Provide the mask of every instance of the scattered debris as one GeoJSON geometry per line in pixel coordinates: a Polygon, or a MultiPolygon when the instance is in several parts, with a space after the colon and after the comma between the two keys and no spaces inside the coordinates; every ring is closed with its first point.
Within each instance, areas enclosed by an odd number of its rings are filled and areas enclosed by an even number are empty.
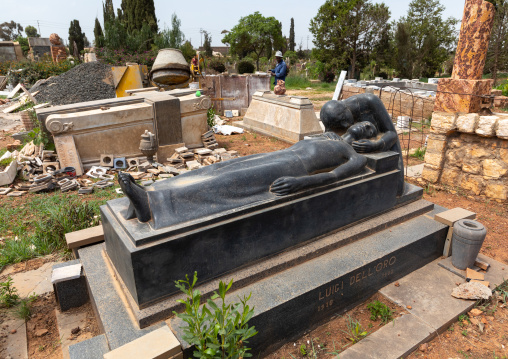
{"type": "Polygon", "coordinates": [[[492,295],[492,291],[488,287],[483,284],[476,282],[471,281],[462,284],[458,287],[454,288],[451,295],[456,298],[463,299],[477,300],[478,299],[489,299],[492,295]]]}
{"type": "Polygon", "coordinates": [[[217,125],[213,127],[213,131],[218,134],[226,135],[230,135],[234,133],[236,133],[240,134],[244,133],[244,129],[237,127],[229,125],[217,125]]]}

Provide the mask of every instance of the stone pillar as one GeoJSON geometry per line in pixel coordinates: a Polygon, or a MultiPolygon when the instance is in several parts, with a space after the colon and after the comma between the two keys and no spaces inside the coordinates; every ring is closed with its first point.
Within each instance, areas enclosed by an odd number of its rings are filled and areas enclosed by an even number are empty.
{"type": "Polygon", "coordinates": [[[425,179],[433,183],[447,180],[442,177],[452,178],[443,173],[444,159],[447,150],[448,138],[457,128],[457,116],[461,114],[476,113],[481,110],[482,98],[477,96],[490,95],[493,82],[492,80],[483,80],[482,76],[487,54],[488,45],[493,24],[495,11],[493,4],[483,0],[466,0],[458,45],[454,62],[452,78],[439,79],[436,99],[431,124],[431,135],[429,136],[424,169],[422,175],[425,179]]]}

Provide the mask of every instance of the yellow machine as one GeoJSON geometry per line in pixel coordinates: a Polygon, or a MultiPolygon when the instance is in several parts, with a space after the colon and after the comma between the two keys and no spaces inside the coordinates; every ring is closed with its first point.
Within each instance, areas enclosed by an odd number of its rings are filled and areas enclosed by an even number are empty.
{"type": "Polygon", "coordinates": [[[113,79],[113,84],[116,90],[116,97],[124,97],[129,95],[125,90],[139,89],[144,87],[147,82],[148,76],[148,69],[146,65],[140,65],[131,63],[127,63],[126,66],[118,66],[112,67],[113,79]]]}
{"type": "Polygon", "coordinates": [[[200,57],[198,53],[198,60],[196,66],[191,60],[191,67],[190,65],[191,70],[191,74],[194,82],[199,82],[199,86],[201,89],[201,79],[205,77],[202,74],[202,70],[201,70],[204,66],[204,58],[200,57]]]}

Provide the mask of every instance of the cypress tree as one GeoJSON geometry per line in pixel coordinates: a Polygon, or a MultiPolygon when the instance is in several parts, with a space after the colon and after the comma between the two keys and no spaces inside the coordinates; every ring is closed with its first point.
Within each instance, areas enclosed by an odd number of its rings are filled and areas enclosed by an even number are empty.
{"type": "Polygon", "coordinates": [[[70,22],[69,35],[69,49],[72,54],[73,52],[75,56],[79,56],[80,52],[84,49],[84,39],[85,35],[81,30],[81,28],[78,20],[73,20],[70,22]],[[77,51],[77,55],[75,50],[74,49],[78,50],[77,51]]]}
{"type": "Polygon", "coordinates": [[[95,47],[104,47],[104,36],[102,28],[100,23],[97,17],[96,16],[95,23],[94,31],[95,43],[95,47]]]}
{"type": "Polygon", "coordinates": [[[294,22],[294,18],[291,18],[290,32],[289,37],[289,50],[291,51],[295,51],[295,39],[294,22]]]}
{"type": "Polygon", "coordinates": [[[105,0],[105,3],[103,3],[103,18],[104,24],[106,27],[106,23],[108,23],[115,20],[115,13],[112,0],[105,0]]]}
{"type": "Polygon", "coordinates": [[[157,33],[158,29],[157,23],[157,19],[155,13],[155,8],[153,0],[122,0],[121,7],[123,13],[123,17],[126,24],[127,31],[131,33],[136,30],[140,31],[144,23],[149,25],[153,33],[157,33]]]}

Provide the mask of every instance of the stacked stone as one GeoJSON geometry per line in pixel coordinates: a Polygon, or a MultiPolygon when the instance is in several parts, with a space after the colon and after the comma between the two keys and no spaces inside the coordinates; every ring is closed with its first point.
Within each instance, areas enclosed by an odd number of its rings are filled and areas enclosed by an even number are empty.
{"type": "Polygon", "coordinates": [[[481,116],[475,113],[464,114],[450,113],[433,114],[430,133],[425,158],[425,167],[422,175],[427,180],[433,183],[437,182],[454,188],[459,187],[472,192],[477,195],[483,195],[504,202],[508,197],[508,114],[497,114],[493,116],[481,116]]]}

